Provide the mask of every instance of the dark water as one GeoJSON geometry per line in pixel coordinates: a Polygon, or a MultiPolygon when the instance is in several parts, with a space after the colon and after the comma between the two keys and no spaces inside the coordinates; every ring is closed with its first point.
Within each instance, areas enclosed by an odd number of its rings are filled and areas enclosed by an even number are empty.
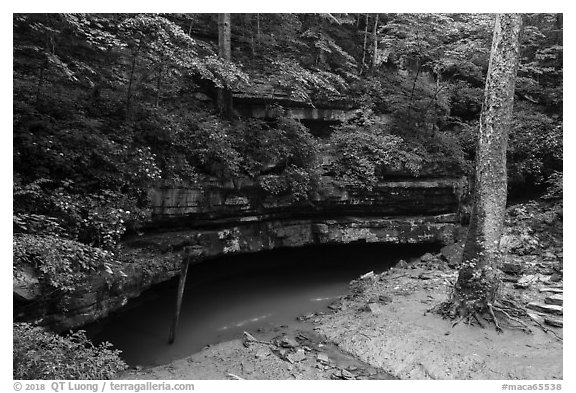
{"type": "Polygon", "coordinates": [[[175,300],[177,284],[176,280],[158,286],[146,292],[139,298],[129,302],[124,308],[106,320],[86,328],[95,341],[108,341],[123,351],[122,357],[131,365],[155,365],[164,364],[199,351],[207,345],[241,337],[244,330],[253,332],[258,328],[266,329],[296,323],[296,317],[309,312],[326,311],[326,307],[340,296],[347,293],[349,281],[369,271],[382,272],[402,259],[408,260],[430,250],[419,246],[397,247],[367,244],[287,249],[209,260],[189,268],[181,315],[175,343],[168,346],[167,341],[175,300]]]}

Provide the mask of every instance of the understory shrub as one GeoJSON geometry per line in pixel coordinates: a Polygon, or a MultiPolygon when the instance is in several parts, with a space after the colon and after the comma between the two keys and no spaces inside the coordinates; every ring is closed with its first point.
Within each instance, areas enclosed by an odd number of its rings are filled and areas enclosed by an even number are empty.
{"type": "Polygon", "coordinates": [[[402,137],[390,134],[386,130],[385,126],[375,119],[368,119],[360,124],[347,123],[337,128],[331,137],[330,142],[334,159],[331,166],[331,170],[337,178],[345,185],[354,189],[371,190],[387,170],[406,170],[414,175],[418,175],[423,159],[418,153],[409,149],[402,137]]]}
{"type": "Polygon", "coordinates": [[[65,336],[60,336],[28,323],[13,323],[13,378],[25,380],[43,380],[110,379],[118,372],[127,368],[125,362],[119,357],[120,351],[112,348],[111,343],[103,343],[97,346],[90,342],[83,331],[78,331],[65,336]]]}
{"type": "Polygon", "coordinates": [[[97,193],[86,195],[75,189],[74,183],[70,181],[57,182],[41,179],[25,185],[14,183],[14,230],[21,233],[59,235],[58,236],[108,250],[114,250],[118,242],[127,229],[135,229],[139,223],[147,218],[149,213],[148,209],[140,207],[134,196],[128,195],[105,189],[97,193]]]}
{"type": "Polygon", "coordinates": [[[510,138],[508,152],[508,172],[511,180],[530,185],[541,185],[556,171],[562,171],[563,153],[563,135],[562,124],[556,124],[553,119],[528,107],[519,106],[518,110],[514,114],[514,121],[510,133],[510,138]]]}
{"type": "MultiPolygon", "coordinates": [[[[13,238],[13,249],[14,267],[28,265],[37,269],[41,274],[40,279],[47,286],[65,292],[72,292],[85,282],[91,272],[99,271],[106,275],[111,275],[115,273],[114,269],[117,264],[111,252],[83,244],[76,241],[49,235],[15,234],[13,238]]],[[[115,269],[118,274],[123,274],[120,270],[115,269]]]]}

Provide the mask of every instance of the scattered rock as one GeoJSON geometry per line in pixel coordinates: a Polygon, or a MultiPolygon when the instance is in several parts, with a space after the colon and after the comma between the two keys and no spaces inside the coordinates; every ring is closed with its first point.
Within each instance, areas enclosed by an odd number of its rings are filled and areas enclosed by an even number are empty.
{"type": "Polygon", "coordinates": [[[310,338],[301,332],[299,332],[296,337],[301,340],[310,340],[310,338]]]}
{"type": "Polygon", "coordinates": [[[561,288],[549,287],[539,288],[540,293],[541,292],[548,292],[561,294],[563,293],[563,289],[561,288]]]}
{"type": "Polygon", "coordinates": [[[544,301],[547,304],[563,306],[563,294],[554,294],[556,295],[552,295],[545,298],[544,301]]]}
{"type": "Polygon", "coordinates": [[[391,302],[392,302],[392,298],[388,297],[390,296],[383,295],[379,295],[378,298],[378,300],[380,303],[387,304],[391,302]]]}
{"type": "Polygon", "coordinates": [[[455,243],[444,247],[439,251],[448,264],[449,268],[454,268],[458,267],[462,259],[463,250],[464,246],[462,243],[455,243]]]}
{"type": "Polygon", "coordinates": [[[330,360],[327,354],[323,353],[318,353],[317,358],[318,361],[325,363],[329,363],[330,361],[330,360]]]}
{"type": "Polygon", "coordinates": [[[531,302],[526,306],[529,308],[537,311],[542,312],[549,314],[559,315],[563,315],[563,306],[544,304],[536,302],[531,302]]]}
{"type": "Polygon", "coordinates": [[[344,379],[346,380],[355,379],[355,378],[354,374],[353,374],[348,371],[344,369],[338,369],[340,370],[336,370],[333,374],[333,378],[338,379],[344,379]]]}
{"type": "Polygon", "coordinates": [[[291,353],[287,355],[286,356],[287,360],[291,362],[291,363],[300,362],[306,359],[306,355],[304,350],[300,348],[294,353],[291,353]]]}
{"type": "Polygon", "coordinates": [[[557,213],[553,211],[547,211],[549,212],[542,213],[541,217],[542,221],[549,225],[553,224],[556,221],[557,217],[557,213]]]}
{"type": "Polygon", "coordinates": [[[520,278],[517,283],[514,284],[514,288],[525,289],[527,288],[538,279],[535,275],[527,275],[520,278]]]}
{"type": "Polygon", "coordinates": [[[369,304],[368,305],[368,309],[374,314],[378,314],[382,313],[382,311],[380,305],[376,303],[371,303],[369,304]]]}
{"type": "Polygon", "coordinates": [[[297,317],[297,320],[301,321],[305,321],[314,318],[316,314],[314,313],[310,313],[300,316],[297,317]]]}
{"type": "Polygon", "coordinates": [[[562,278],[563,278],[561,274],[555,272],[550,278],[550,281],[554,282],[558,282],[562,280],[562,278]]]}
{"type": "Polygon", "coordinates": [[[420,260],[423,262],[428,262],[433,260],[434,258],[434,256],[430,253],[426,253],[420,257],[420,260]]]}
{"type": "Polygon", "coordinates": [[[278,342],[279,346],[280,346],[284,348],[294,348],[299,346],[299,344],[294,338],[287,336],[285,336],[278,342]]]}
{"type": "Polygon", "coordinates": [[[405,269],[409,267],[408,263],[405,260],[401,259],[396,266],[399,268],[405,269]]]}
{"type": "Polygon", "coordinates": [[[255,357],[259,359],[262,359],[268,357],[271,353],[270,349],[267,347],[263,346],[259,348],[258,349],[255,354],[255,357]]]}
{"type": "Polygon", "coordinates": [[[288,349],[284,348],[281,348],[275,351],[280,359],[293,363],[293,361],[292,359],[288,357],[289,353],[290,353],[288,349]]]}
{"type": "Polygon", "coordinates": [[[341,301],[336,301],[327,306],[330,309],[336,311],[341,309],[342,307],[342,305],[341,301]]]}
{"type": "Polygon", "coordinates": [[[554,318],[550,317],[546,317],[544,320],[545,323],[551,326],[563,328],[563,320],[561,319],[554,318]]]}
{"type": "Polygon", "coordinates": [[[517,276],[522,274],[524,269],[522,265],[523,264],[521,264],[517,262],[504,262],[501,267],[500,270],[503,272],[514,276],[515,275],[517,276]]]}

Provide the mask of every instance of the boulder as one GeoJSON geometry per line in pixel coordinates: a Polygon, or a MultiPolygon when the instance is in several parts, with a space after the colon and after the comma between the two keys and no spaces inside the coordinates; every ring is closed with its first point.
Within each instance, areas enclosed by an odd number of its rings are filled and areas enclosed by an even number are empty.
{"type": "Polygon", "coordinates": [[[401,259],[396,266],[399,268],[403,268],[404,269],[408,268],[409,265],[408,264],[405,260],[401,259]]]}
{"type": "Polygon", "coordinates": [[[522,264],[518,262],[505,262],[501,265],[500,270],[503,272],[510,275],[517,276],[522,274],[524,270],[524,268],[522,264]]]}
{"type": "Polygon", "coordinates": [[[454,268],[458,267],[462,259],[464,244],[462,243],[454,243],[444,247],[439,251],[448,264],[449,267],[454,268]]]}

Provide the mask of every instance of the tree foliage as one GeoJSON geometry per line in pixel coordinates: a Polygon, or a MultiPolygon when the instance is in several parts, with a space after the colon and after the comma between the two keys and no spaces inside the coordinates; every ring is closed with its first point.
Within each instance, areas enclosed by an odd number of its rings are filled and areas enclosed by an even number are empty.
{"type": "Polygon", "coordinates": [[[99,380],[113,378],[116,373],[128,367],[119,357],[120,351],[111,349],[111,344],[105,343],[95,346],[87,338],[83,331],[78,331],[65,336],[60,336],[49,332],[39,327],[35,327],[27,323],[13,323],[13,378],[27,380],[43,380],[47,379],[58,380],[95,379],[99,380]]]}

